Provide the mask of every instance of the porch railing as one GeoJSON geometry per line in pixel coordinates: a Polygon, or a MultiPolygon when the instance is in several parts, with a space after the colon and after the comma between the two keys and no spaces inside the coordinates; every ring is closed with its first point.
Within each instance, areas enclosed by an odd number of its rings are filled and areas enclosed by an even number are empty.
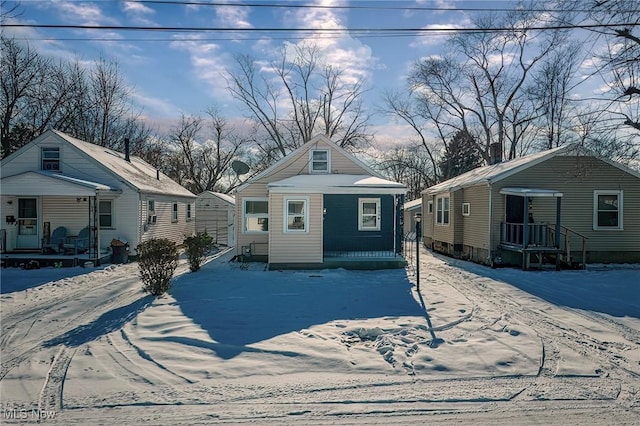
{"type": "Polygon", "coordinates": [[[560,225],[560,235],[556,236],[556,224],[540,223],[533,223],[527,224],[528,228],[528,234],[526,243],[524,240],[524,224],[520,223],[515,223],[501,222],[501,237],[500,241],[502,245],[512,246],[527,249],[538,247],[543,248],[554,248],[561,249],[564,263],[571,265],[575,263],[580,264],[583,269],[586,265],[586,249],[587,237],[565,226],[560,225]],[[572,245],[578,239],[579,250],[573,250],[572,245]],[[577,252],[580,253],[580,259],[576,259],[573,254],[577,252]]]}
{"type": "Polygon", "coordinates": [[[515,223],[501,222],[501,243],[517,246],[529,246],[533,245],[537,246],[548,247],[551,240],[549,225],[546,223],[531,223],[527,224],[528,230],[528,241],[524,243],[524,224],[520,223],[515,223]]]}

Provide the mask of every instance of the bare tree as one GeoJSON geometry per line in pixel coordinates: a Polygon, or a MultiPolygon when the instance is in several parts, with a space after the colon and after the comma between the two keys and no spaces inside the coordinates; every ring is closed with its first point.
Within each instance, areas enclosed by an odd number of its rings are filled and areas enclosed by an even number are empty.
{"type": "Polygon", "coordinates": [[[570,131],[569,119],[573,109],[570,97],[570,91],[575,85],[575,79],[579,65],[580,53],[580,43],[568,43],[546,58],[537,72],[531,88],[531,93],[537,105],[539,113],[544,123],[544,148],[549,149],[560,146],[570,138],[564,136],[570,131]]]}
{"type": "Polygon", "coordinates": [[[0,138],[2,142],[2,157],[7,156],[30,140],[35,130],[31,129],[31,123],[27,122],[23,116],[24,112],[37,100],[36,92],[46,81],[46,77],[50,68],[50,61],[42,57],[27,45],[21,45],[14,40],[0,35],[1,50],[0,61],[0,83],[1,97],[0,101],[1,111],[0,138]],[[12,127],[20,122],[19,131],[12,134],[12,127]]]}
{"type": "Polygon", "coordinates": [[[369,119],[361,101],[364,90],[364,83],[348,81],[341,70],[323,63],[316,46],[297,46],[292,49],[282,49],[277,60],[268,67],[259,68],[257,61],[247,55],[236,56],[236,68],[227,72],[228,88],[234,98],[240,101],[246,108],[250,119],[255,121],[266,136],[256,138],[256,142],[264,157],[271,161],[285,155],[311,138],[315,133],[324,132],[341,146],[347,148],[356,148],[370,141],[371,137],[365,130],[369,119]]]}
{"type": "Polygon", "coordinates": [[[436,183],[435,172],[431,160],[425,153],[424,147],[418,144],[415,144],[407,147],[396,147],[383,153],[380,158],[377,158],[375,164],[379,171],[391,179],[404,183],[407,187],[407,191],[406,200],[412,200],[420,197],[422,190],[436,183]]]}
{"type": "Polygon", "coordinates": [[[603,37],[606,44],[606,53],[599,57],[602,65],[603,78],[609,85],[609,98],[610,102],[608,110],[612,115],[619,117],[621,124],[635,130],[637,136],[640,130],[640,36],[637,31],[640,26],[640,3],[635,1],[617,0],[593,0],[590,16],[596,23],[614,25],[598,31],[603,37]]]}
{"type": "Polygon", "coordinates": [[[245,154],[240,150],[247,140],[241,137],[216,108],[209,108],[206,112],[206,118],[198,115],[190,116],[182,115],[180,121],[171,131],[169,135],[169,148],[165,149],[167,161],[163,161],[163,170],[176,181],[196,194],[207,190],[222,192],[228,192],[239,183],[239,179],[230,167],[233,160],[240,158],[245,154]]]}

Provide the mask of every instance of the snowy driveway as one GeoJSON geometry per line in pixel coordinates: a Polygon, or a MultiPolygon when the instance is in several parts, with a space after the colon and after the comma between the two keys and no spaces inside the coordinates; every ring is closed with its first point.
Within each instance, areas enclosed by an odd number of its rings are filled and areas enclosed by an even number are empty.
{"type": "Polygon", "coordinates": [[[79,276],[77,268],[60,280],[39,286],[37,274],[49,271],[3,270],[0,390],[3,421],[45,420],[63,424],[144,422],[155,424],[228,422],[232,423],[399,424],[409,421],[508,424],[581,424],[634,424],[640,417],[640,271],[635,264],[625,270],[538,272],[488,268],[426,253],[422,252],[421,295],[415,293],[414,277],[406,271],[264,271],[258,263],[245,268],[227,262],[229,254],[210,261],[201,271],[191,274],[182,262],[170,294],[157,300],[141,293],[136,264],[111,266],[79,276]]]}

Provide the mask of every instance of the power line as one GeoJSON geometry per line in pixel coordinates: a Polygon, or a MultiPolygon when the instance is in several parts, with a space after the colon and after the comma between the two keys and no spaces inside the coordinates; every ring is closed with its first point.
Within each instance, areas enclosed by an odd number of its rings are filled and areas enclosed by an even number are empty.
{"type": "MultiPolygon", "coordinates": [[[[228,3],[216,2],[163,0],[139,0],[131,3],[135,3],[161,5],[183,5],[213,7],[250,7],[255,8],[320,9],[330,10],[334,9],[349,10],[386,10],[413,11],[474,12],[512,12],[519,9],[507,8],[499,8],[441,7],[415,6],[391,6],[369,5],[365,6],[351,5],[325,5],[290,3],[228,3]]],[[[527,12],[592,12],[592,9],[526,9],[527,12]]]]}
{"type": "Polygon", "coordinates": [[[48,24],[22,24],[4,24],[0,27],[13,28],[68,29],[103,30],[166,32],[246,32],[250,33],[265,32],[273,32],[277,33],[288,32],[337,33],[394,33],[403,32],[415,34],[426,33],[459,32],[493,32],[520,31],[524,30],[535,31],[570,29],[583,29],[633,27],[640,26],[640,23],[596,24],[585,24],[575,25],[571,24],[520,28],[511,27],[469,28],[457,28],[453,27],[445,28],[274,28],[257,28],[209,27],[175,27],[153,26],[131,26],[97,25],[48,24]]]}

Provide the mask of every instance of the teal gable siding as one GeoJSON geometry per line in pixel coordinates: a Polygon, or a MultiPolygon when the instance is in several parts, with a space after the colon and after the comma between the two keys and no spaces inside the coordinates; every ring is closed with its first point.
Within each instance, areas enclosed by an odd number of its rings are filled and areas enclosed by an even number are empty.
{"type": "Polygon", "coordinates": [[[384,195],[326,194],[323,201],[326,212],[324,216],[323,231],[323,251],[378,251],[394,249],[394,195],[384,195]],[[381,199],[380,214],[380,231],[358,231],[359,198],[377,198],[381,199]]]}

